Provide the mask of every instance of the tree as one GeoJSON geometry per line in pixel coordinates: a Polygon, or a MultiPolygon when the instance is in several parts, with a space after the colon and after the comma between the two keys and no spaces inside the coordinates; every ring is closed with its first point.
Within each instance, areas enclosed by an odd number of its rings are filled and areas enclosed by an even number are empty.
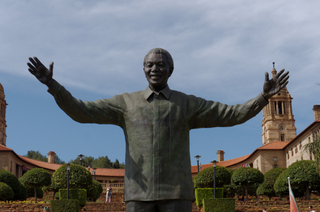
{"type": "Polygon", "coordinates": [[[120,164],[118,159],[116,159],[116,160],[113,164],[113,168],[118,169],[120,168],[120,164]]]}
{"type": "Polygon", "coordinates": [[[299,196],[304,195],[306,200],[310,200],[310,189],[319,189],[320,185],[320,177],[316,170],[316,163],[313,161],[300,160],[292,164],[284,171],[280,174],[274,185],[275,193],[288,194],[288,177],[290,177],[291,186],[295,196],[299,196]]]}
{"type": "MultiPolygon", "coordinates": [[[[209,167],[199,172],[195,178],[194,179],[194,187],[197,188],[213,188],[214,174],[214,172],[213,167],[209,167]]],[[[230,173],[227,169],[227,168],[219,166],[216,166],[216,187],[222,187],[225,185],[230,184],[231,177],[230,173]]]]}
{"type": "Polygon", "coordinates": [[[48,161],[46,156],[42,155],[39,151],[29,150],[26,155],[24,155],[25,157],[37,160],[46,162],[48,161]]]}
{"type": "Polygon", "coordinates": [[[65,162],[58,157],[59,156],[55,155],[54,162],[54,163],[59,164],[65,164],[65,162]]]}
{"type": "Polygon", "coordinates": [[[13,199],[14,195],[14,193],[11,187],[5,183],[1,182],[0,183],[0,200],[4,201],[7,200],[13,199]]]}
{"type": "MultiPolygon", "coordinates": [[[[117,158],[115,162],[111,162],[111,160],[107,157],[109,156],[103,156],[96,158],[95,158],[91,156],[87,156],[82,159],[82,166],[84,167],[88,167],[89,164],[91,167],[100,168],[119,168],[124,169],[125,167],[124,163],[122,163],[120,164],[118,159],[117,158]]],[[[69,163],[74,164],[80,165],[80,158],[78,157],[74,160],[70,160],[69,163]]]]}
{"type": "MultiPolygon", "coordinates": [[[[69,174],[69,188],[75,188],[73,189],[83,188],[87,189],[92,183],[92,177],[89,171],[87,170],[83,167],[79,165],[75,164],[71,164],[69,174]]],[[[67,167],[68,166],[64,165],[60,167],[54,172],[52,179],[52,187],[54,190],[65,189],[67,188],[67,167]]]]}
{"type": "Polygon", "coordinates": [[[21,177],[21,181],[27,188],[29,187],[33,187],[34,189],[35,202],[37,202],[37,188],[41,188],[41,187],[50,185],[51,183],[51,175],[48,171],[41,168],[35,168],[28,171],[21,177]]]}
{"type": "Polygon", "coordinates": [[[19,181],[17,177],[13,174],[8,171],[1,169],[0,172],[0,182],[2,182],[8,185],[13,190],[14,196],[11,198],[15,200],[21,199],[19,198],[20,186],[21,186],[19,181]]]}
{"type": "Polygon", "coordinates": [[[109,156],[104,156],[106,157],[100,157],[94,160],[93,165],[94,163],[94,167],[99,168],[112,168],[112,163],[108,157],[109,156]]]}
{"type": "MultiPolygon", "coordinates": [[[[42,155],[39,151],[29,150],[26,155],[24,155],[25,157],[41,161],[48,162],[48,160],[46,156],[47,155],[42,155]]],[[[55,155],[54,162],[57,164],[65,164],[65,162],[60,159],[57,155],[55,155]]]]}
{"type": "Polygon", "coordinates": [[[272,197],[276,196],[276,193],[274,189],[274,184],[279,175],[287,168],[274,168],[270,170],[264,175],[264,180],[262,184],[260,184],[256,192],[258,196],[259,195],[265,195],[269,197],[269,201],[272,197]]]}
{"type": "MultiPolygon", "coordinates": [[[[82,165],[83,167],[87,167],[88,165],[92,165],[90,166],[94,165],[93,160],[94,162],[94,157],[90,156],[87,156],[83,158],[82,161],[82,165]]],[[[80,157],[78,157],[74,160],[69,161],[70,164],[75,164],[80,165],[80,157]]]]}
{"type": "Polygon", "coordinates": [[[320,136],[318,135],[317,135],[313,137],[313,142],[311,143],[306,144],[304,147],[304,151],[307,151],[313,154],[314,156],[315,161],[316,165],[316,170],[319,174],[320,172],[320,136]]]}
{"type": "Polygon", "coordinates": [[[232,178],[232,182],[236,185],[241,185],[241,186],[245,191],[246,199],[248,199],[248,187],[256,183],[262,183],[264,179],[264,177],[262,173],[257,169],[246,167],[242,167],[234,171],[232,178]]]}

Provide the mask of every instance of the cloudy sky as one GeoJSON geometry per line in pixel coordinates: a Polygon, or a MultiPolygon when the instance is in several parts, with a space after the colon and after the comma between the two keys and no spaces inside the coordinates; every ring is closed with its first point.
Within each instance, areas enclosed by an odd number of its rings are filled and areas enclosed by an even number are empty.
{"type": "MultiPolygon", "coordinates": [[[[279,72],[283,67],[290,72],[290,81],[287,87],[293,99],[293,109],[298,134],[314,121],[312,106],[320,103],[319,97],[320,41],[320,2],[316,0],[304,1],[288,0],[268,1],[231,0],[227,1],[163,1],[106,1],[67,1],[59,0],[51,1],[35,0],[23,1],[13,0],[0,2],[0,83],[4,86],[7,104],[7,146],[20,155],[26,154],[28,150],[35,150],[45,154],[54,150],[62,160],[67,161],[75,158],[81,153],[87,156],[107,156],[112,160],[118,159],[124,163],[125,149],[123,132],[119,127],[108,125],[80,124],[73,121],[59,109],[46,87],[27,71],[28,57],[37,56],[46,66],[54,60],[54,78],[63,85],[77,98],[84,100],[93,100],[112,97],[117,94],[145,89],[147,83],[142,68],[142,62],[145,55],[151,48],[160,47],[168,50],[174,58],[175,70],[169,81],[170,88],[212,100],[230,104],[242,103],[258,95],[262,90],[265,72],[272,70],[272,62],[276,62],[276,68],[279,72]]],[[[191,131],[190,151],[192,165],[196,164],[195,154],[201,155],[200,163],[205,164],[217,158],[216,152],[221,149],[225,151],[225,160],[249,154],[262,145],[261,132],[262,112],[243,125],[228,128],[199,129],[191,131]]]]}

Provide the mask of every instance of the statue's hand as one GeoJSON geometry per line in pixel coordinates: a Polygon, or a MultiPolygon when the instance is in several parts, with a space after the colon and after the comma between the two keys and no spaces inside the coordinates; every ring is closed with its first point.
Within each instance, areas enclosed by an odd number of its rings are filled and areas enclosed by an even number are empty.
{"type": "Polygon", "coordinates": [[[288,84],[289,73],[288,71],[283,74],[283,72],[286,70],[282,69],[279,73],[276,74],[276,76],[269,80],[269,75],[267,71],[265,74],[265,81],[264,83],[262,95],[263,95],[265,99],[269,99],[271,97],[276,94],[283,88],[288,84]]]}
{"type": "Polygon", "coordinates": [[[30,56],[29,60],[31,63],[28,62],[27,64],[29,67],[29,72],[35,76],[40,82],[47,85],[48,86],[50,86],[53,81],[53,77],[52,79],[53,73],[53,62],[50,63],[49,68],[49,69],[46,68],[37,57],[36,57],[31,58],[30,56]]]}

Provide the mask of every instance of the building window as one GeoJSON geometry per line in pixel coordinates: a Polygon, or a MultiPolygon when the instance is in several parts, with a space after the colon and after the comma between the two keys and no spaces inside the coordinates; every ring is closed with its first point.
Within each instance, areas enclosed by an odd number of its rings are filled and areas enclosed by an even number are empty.
{"type": "Polygon", "coordinates": [[[274,104],[275,110],[275,114],[280,114],[278,115],[283,114],[285,114],[285,102],[277,101],[279,102],[275,102],[274,104]]]}
{"type": "Polygon", "coordinates": [[[275,165],[274,163],[273,168],[277,168],[278,167],[276,163],[275,165]]]}
{"type": "Polygon", "coordinates": [[[287,151],[287,157],[289,160],[290,156],[290,155],[287,151]]]}
{"type": "Polygon", "coordinates": [[[280,137],[281,141],[285,141],[285,139],[284,134],[281,134],[280,137]]]}
{"type": "Polygon", "coordinates": [[[299,152],[298,151],[298,148],[296,146],[295,148],[295,153],[299,152]]]}
{"type": "Polygon", "coordinates": [[[301,150],[302,146],[302,145],[300,141],[299,150],[301,150]]]}
{"type": "Polygon", "coordinates": [[[291,154],[293,157],[294,153],[294,152],[291,148],[291,153],[293,154],[291,154]]]}

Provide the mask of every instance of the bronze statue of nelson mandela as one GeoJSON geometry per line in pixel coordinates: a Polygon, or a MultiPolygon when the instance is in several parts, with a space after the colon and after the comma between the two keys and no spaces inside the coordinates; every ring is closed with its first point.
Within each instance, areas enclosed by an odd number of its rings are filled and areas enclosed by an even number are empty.
{"type": "Polygon", "coordinates": [[[268,99],[287,85],[289,76],[287,72],[283,74],[284,70],[280,71],[275,77],[269,80],[269,74],[265,73],[265,80],[262,93],[243,104],[229,105],[207,100],[170,89],[167,82],[173,72],[174,66],[173,59],[167,50],[156,48],[148,52],[144,59],[143,68],[149,85],[145,90],[117,95],[111,98],[93,101],[82,101],[75,98],[61,85],[52,78],[53,72],[53,63],[47,68],[35,57],[29,59],[29,71],[41,82],[48,86],[48,92],[52,94],[60,108],[75,121],[83,123],[113,124],[121,127],[125,135],[126,148],[125,171],[125,200],[128,212],[135,211],[178,211],[191,212],[191,205],[194,198],[194,192],[191,174],[191,167],[189,145],[189,133],[190,129],[232,126],[243,123],[258,114],[264,106],[268,104],[268,99]]]}

